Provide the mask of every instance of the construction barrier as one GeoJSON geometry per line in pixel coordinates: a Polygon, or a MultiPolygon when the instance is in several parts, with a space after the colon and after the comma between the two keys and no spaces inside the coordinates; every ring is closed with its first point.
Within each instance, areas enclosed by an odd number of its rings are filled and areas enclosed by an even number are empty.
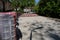
{"type": "Polygon", "coordinates": [[[16,40],[16,21],[15,23],[16,19],[16,12],[0,12],[0,40],[16,40]]]}

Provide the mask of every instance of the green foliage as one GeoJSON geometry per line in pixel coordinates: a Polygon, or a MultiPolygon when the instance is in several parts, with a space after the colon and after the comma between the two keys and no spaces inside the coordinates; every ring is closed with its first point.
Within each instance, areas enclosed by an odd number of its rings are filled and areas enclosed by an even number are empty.
{"type": "Polygon", "coordinates": [[[53,17],[58,17],[59,19],[60,15],[60,1],[58,0],[41,0],[39,3],[39,9],[38,7],[39,11],[38,9],[38,14],[41,15],[53,17]]]}
{"type": "Polygon", "coordinates": [[[15,11],[19,11],[17,9],[19,8],[21,9],[18,9],[22,11],[25,7],[30,7],[34,6],[35,2],[35,0],[11,0],[11,4],[14,9],[15,9],[17,10],[15,11]]]}
{"type": "Polygon", "coordinates": [[[37,5],[36,6],[35,5],[33,9],[37,14],[38,12],[39,8],[38,10],[39,6],[37,5]]]}
{"type": "Polygon", "coordinates": [[[11,0],[11,4],[12,8],[17,9],[14,11],[19,11],[17,10],[21,5],[21,1],[19,0],[11,0]]]}

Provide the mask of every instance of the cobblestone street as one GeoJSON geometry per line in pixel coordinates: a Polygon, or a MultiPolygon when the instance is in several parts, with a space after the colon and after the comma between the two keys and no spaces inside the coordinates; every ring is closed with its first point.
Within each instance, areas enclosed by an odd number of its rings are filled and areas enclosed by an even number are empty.
{"type": "Polygon", "coordinates": [[[30,40],[30,36],[31,30],[38,27],[42,27],[42,29],[38,29],[33,32],[32,33],[32,40],[60,40],[60,22],[57,21],[53,19],[45,17],[39,16],[35,17],[20,17],[19,20],[19,28],[22,32],[23,36],[22,40],[30,40]]]}

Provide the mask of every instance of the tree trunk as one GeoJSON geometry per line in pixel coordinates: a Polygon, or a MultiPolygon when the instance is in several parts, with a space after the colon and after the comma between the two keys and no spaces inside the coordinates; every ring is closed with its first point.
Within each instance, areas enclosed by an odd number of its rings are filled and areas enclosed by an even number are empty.
{"type": "Polygon", "coordinates": [[[6,2],[2,1],[3,7],[3,12],[5,12],[5,3],[6,2]]]}
{"type": "Polygon", "coordinates": [[[16,7],[16,11],[17,13],[17,9],[16,7]]]}

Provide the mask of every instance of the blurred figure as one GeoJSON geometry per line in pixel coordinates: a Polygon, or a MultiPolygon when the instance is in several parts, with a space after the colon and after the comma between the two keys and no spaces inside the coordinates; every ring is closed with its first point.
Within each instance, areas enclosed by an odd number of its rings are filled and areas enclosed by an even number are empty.
{"type": "Polygon", "coordinates": [[[18,21],[18,17],[16,20],[16,38],[17,40],[21,39],[22,40],[22,33],[20,29],[18,28],[19,24],[18,21]]]}
{"type": "Polygon", "coordinates": [[[21,39],[22,40],[22,34],[21,30],[17,27],[16,28],[16,38],[17,40],[21,39]]]}

